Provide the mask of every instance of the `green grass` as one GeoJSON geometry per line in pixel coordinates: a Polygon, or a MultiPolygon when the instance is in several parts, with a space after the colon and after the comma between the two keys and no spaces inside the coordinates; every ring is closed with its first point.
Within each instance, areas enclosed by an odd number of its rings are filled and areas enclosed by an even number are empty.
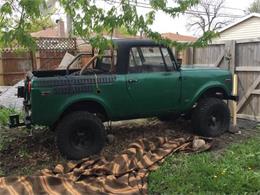
{"type": "Polygon", "coordinates": [[[0,126],[4,126],[8,125],[9,119],[9,115],[16,114],[18,113],[13,109],[9,108],[0,108],[0,126]]]}
{"type": "Polygon", "coordinates": [[[150,195],[158,193],[163,194],[248,194],[260,194],[260,138],[254,138],[242,144],[236,144],[228,148],[223,154],[215,153],[188,154],[182,154],[174,155],[168,158],[159,169],[149,175],[149,184],[148,186],[150,195]]]}
{"type": "MultiPolygon", "coordinates": [[[[7,126],[9,121],[9,115],[15,114],[19,113],[18,112],[11,108],[0,108],[0,151],[1,153],[4,149],[5,151],[11,143],[15,140],[15,138],[9,135],[7,130],[7,133],[6,130],[2,128],[1,127],[7,126]]],[[[1,170],[0,172],[1,174],[1,170]]]]}
{"type": "Polygon", "coordinates": [[[15,140],[14,138],[10,137],[7,135],[2,135],[1,131],[0,133],[0,152],[4,152],[3,151],[8,149],[8,148],[15,140]]]}

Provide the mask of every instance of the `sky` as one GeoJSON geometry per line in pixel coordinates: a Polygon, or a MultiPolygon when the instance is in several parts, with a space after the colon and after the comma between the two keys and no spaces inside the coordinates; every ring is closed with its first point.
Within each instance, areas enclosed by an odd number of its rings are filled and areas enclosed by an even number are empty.
{"type": "MultiPolygon", "coordinates": [[[[160,14],[157,14],[156,19],[153,26],[152,25],[152,29],[161,33],[170,32],[177,33],[185,35],[191,35],[191,36],[195,35],[194,31],[191,31],[187,30],[186,25],[189,19],[188,16],[180,16],[174,19],[162,13],[158,13],[160,14]]],[[[226,0],[225,5],[224,3],[225,9],[223,9],[223,12],[234,15],[244,15],[243,9],[244,10],[246,10],[253,1],[254,0],[226,0]],[[230,8],[234,8],[235,9],[230,9],[230,8]]],[[[233,20],[237,20],[239,18],[237,18],[233,20]]]]}
{"type": "MultiPolygon", "coordinates": [[[[160,33],[164,33],[169,32],[183,34],[181,35],[199,36],[193,31],[189,31],[187,28],[187,23],[189,19],[189,15],[181,15],[175,18],[172,18],[161,12],[156,13],[156,18],[153,25],[152,26],[152,30],[156,31],[160,33]]],[[[246,11],[250,5],[254,0],[226,0],[224,6],[223,13],[238,16],[244,16],[246,11]]],[[[96,0],[96,4],[102,8],[106,9],[110,5],[106,3],[105,4],[104,0],[96,0]]],[[[144,14],[150,11],[149,9],[145,8],[138,8],[138,12],[141,14],[144,14]]],[[[234,17],[234,22],[241,18],[236,17],[235,19],[234,17]]],[[[64,15],[62,17],[65,21],[67,17],[63,17],[64,15]]]]}

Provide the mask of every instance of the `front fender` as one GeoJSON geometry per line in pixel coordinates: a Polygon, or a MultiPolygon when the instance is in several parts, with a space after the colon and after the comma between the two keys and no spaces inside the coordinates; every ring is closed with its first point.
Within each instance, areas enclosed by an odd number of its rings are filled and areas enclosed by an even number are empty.
{"type": "Polygon", "coordinates": [[[193,106],[205,92],[209,90],[214,88],[218,88],[224,90],[227,95],[230,96],[231,94],[228,89],[223,83],[215,81],[212,81],[208,82],[201,86],[197,91],[193,97],[191,101],[191,104],[188,106],[193,106]]]}

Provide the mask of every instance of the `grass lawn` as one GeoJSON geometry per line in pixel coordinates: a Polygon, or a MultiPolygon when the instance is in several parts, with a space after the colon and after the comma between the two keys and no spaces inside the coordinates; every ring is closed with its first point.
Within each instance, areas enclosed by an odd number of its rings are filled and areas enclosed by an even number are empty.
{"type": "Polygon", "coordinates": [[[167,159],[159,169],[149,175],[149,194],[213,194],[260,194],[260,138],[253,138],[241,144],[234,144],[222,153],[218,152],[210,152],[198,154],[179,154],[171,156],[167,159]]]}
{"type": "Polygon", "coordinates": [[[0,106],[0,127],[3,126],[4,126],[8,125],[9,119],[9,115],[16,114],[18,113],[13,109],[9,108],[1,108],[0,106]]]}

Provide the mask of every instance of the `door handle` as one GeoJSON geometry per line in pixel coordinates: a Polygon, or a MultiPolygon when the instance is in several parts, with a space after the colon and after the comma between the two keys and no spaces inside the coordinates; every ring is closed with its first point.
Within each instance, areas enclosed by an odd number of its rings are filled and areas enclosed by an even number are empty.
{"type": "Polygon", "coordinates": [[[127,83],[135,83],[139,81],[136,79],[131,79],[127,81],[129,82],[127,83]]]}

